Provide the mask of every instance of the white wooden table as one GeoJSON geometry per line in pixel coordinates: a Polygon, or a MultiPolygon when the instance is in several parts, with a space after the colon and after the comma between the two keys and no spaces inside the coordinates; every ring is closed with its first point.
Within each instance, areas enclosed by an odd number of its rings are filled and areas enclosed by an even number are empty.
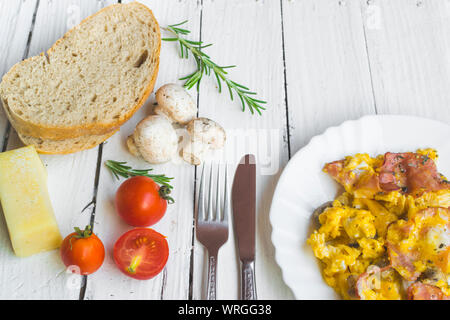
{"type": "MultiPolygon", "coordinates": [[[[381,114],[385,113],[419,115],[450,123],[450,1],[441,0],[148,0],[143,2],[152,9],[162,27],[189,19],[187,26],[192,32],[191,38],[215,43],[207,51],[219,64],[239,66],[231,71],[232,79],[247,85],[268,101],[267,110],[260,116],[241,113],[239,101],[231,102],[226,92],[219,95],[213,79],[204,79],[199,93],[190,91],[198,101],[199,115],[217,120],[231,133],[227,147],[239,156],[245,152],[255,152],[261,161],[257,186],[257,209],[256,276],[259,299],[294,299],[290,290],[282,281],[281,271],[274,261],[274,248],[270,240],[269,212],[271,200],[280,172],[290,157],[314,136],[330,126],[368,114],[381,114]]],[[[83,280],[66,272],[57,251],[40,254],[24,259],[14,257],[3,215],[0,219],[0,299],[202,299],[205,268],[205,252],[194,236],[194,192],[199,169],[182,163],[154,166],[155,171],[174,177],[174,196],[176,203],[170,206],[164,218],[153,228],[167,236],[170,248],[169,262],[163,272],[152,280],[140,281],[123,276],[115,266],[111,256],[113,242],[124,232],[130,229],[116,214],[112,200],[120,183],[115,181],[103,164],[108,159],[129,161],[134,167],[149,167],[145,163],[132,157],[126,150],[125,140],[139,120],[151,112],[154,95],[121,130],[103,145],[87,151],[65,156],[41,156],[48,170],[50,194],[62,235],[68,235],[74,226],[84,226],[94,219],[94,230],[104,242],[108,253],[103,267],[96,273],[83,280]]],[[[1,76],[16,62],[46,50],[71,27],[100,8],[118,1],[110,0],[0,0],[0,72],[1,76]]],[[[223,299],[238,299],[239,266],[232,229],[229,240],[219,253],[218,298],[223,299]]],[[[195,67],[193,60],[180,60],[175,43],[162,43],[160,74],[155,88],[190,73],[195,67]]],[[[5,150],[22,146],[3,114],[0,118],[0,145],[5,150]]]]}

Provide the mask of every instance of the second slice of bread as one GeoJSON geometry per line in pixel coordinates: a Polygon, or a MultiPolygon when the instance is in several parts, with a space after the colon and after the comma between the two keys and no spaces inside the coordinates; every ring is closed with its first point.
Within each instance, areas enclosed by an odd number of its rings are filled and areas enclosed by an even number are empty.
{"type": "Polygon", "coordinates": [[[47,53],[32,57],[17,64],[4,76],[0,86],[0,94],[4,108],[12,124],[22,136],[40,139],[63,140],[92,135],[105,135],[117,129],[134,114],[145,101],[153,89],[158,71],[161,40],[159,26],[151,11],[145,6],[136,2],[128,4],[118,4],[104,8],[67,33],[50,48],[47,53]]]}

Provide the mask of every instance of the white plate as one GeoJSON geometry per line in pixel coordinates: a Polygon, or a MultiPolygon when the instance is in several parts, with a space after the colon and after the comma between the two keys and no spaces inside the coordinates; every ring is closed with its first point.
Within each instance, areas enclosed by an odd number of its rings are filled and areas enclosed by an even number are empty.
{"type": "Polygon", "coordinates": [[[450,126],[440,122],[416,117],[404,116],[380,115],[378,116],[367,116],[355,121],[348,121],[337,127],[332,127],[328,129],[321,135],[315,137],[289,161],[280,178],[274,195],[270,213],[270,219],[272,226],[272,241],[276,250],[275,257],[282,270],[284,280],[291,289],[297,299],[334,299],[338,298],[333,289],[326,285],[321,275],[318,263],[306,241],[309,235],[310,217],[315,208],[327,201],[333,200],[339,191],[338,186],[328,175],[322,172],[323,165],[328,162],[340,159],[347,155],[352,155],[358,153],[367,153],[373,156],[390,151],[397,152],[414,151],[419,148],[435,148],[440,156],[437,162],[438,171],[448,177],[450,173],[450,126]]]}

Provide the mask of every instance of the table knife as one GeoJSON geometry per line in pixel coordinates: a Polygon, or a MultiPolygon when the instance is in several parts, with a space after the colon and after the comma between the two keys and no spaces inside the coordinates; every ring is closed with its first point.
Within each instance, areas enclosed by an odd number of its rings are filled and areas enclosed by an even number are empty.
{"type": "Polygon", "coordinates": [[[255,227],[256,223],[255,219],[256,193],[256,164],[254,155],[248,154],[243,157],[237,168],[234,178],[232,189],[232,201],[234,228],[238,246],[239,256],[241,263],[241,300],[253,300],[257,299],[256,290],[254,262],[255,260],[255,227]]]}

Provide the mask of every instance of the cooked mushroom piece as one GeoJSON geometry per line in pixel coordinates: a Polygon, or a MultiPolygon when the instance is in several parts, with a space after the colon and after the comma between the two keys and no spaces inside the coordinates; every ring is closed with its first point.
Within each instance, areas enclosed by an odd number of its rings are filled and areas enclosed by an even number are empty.
{"type": "Polygon", "coordinates": [[[189,122],[186,127],[190,137],[190,140],[183,149],[182,152],[183,159],[187,162],[196,165],[201,164],[211,149],[219,149],[224,146],[226,138],[225,130],[218,124],[212,120],[205,118],[198,118],[189,122]]]}
{"type": "Polygon", "coordinates": [[[146,161],[153,164],[163,163],[171,160],[177,152],[178,138],[175,130],[170,122],[164,116],[156,115],[151,115],[140,121],[132,135],[128,137],[127,141],[128,149],[132,154],[141,156],[146,161]]]}
{"type": "Polygon", "coordinates": [[[166,84],[157,90],[156,97],[157,105],[154,110],[157,114],[166,116],[170,121],[184,125],[196,117],[197,109],[196,104],[193,99],[189,94],[182,86],[175,84],[166,84]]]}
{"type": "Polygon", "coordinates": [[[201,142],[197,141],[194,141],[190,140],[183,149],[182,152],[182,156],[185,161],[191,164],[196,165],[200,165],[209,152],[209,147],[201,142]]]}
{"type": "Polygon", "coordinates": [[[226,139],[226,135],[225,131],[219,124],[212,120],[207,118],[198,118],[189,122],[186,127],[190,135],[192,140],[201,142],[208,145],[212,149],[219,149],[223,147],[225,143],[226,139]]]}

